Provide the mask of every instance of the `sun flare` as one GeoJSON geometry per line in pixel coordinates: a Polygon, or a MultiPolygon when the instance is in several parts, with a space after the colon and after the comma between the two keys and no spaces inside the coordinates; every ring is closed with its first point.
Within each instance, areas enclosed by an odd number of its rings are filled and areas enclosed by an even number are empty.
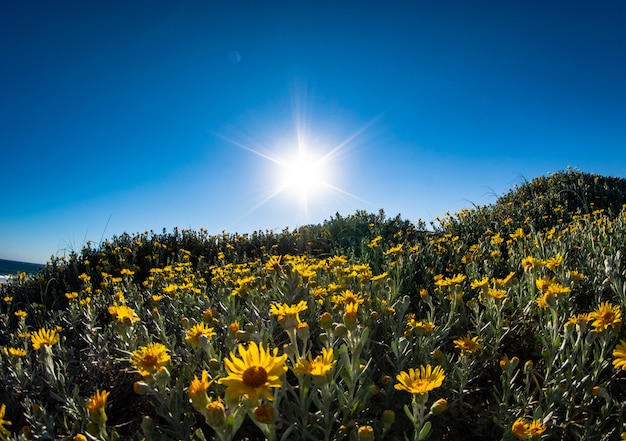
{"type": "Polygon", "coordinates": [[[300,150],[297,155],[281,163],[282,172],[280,186],[287,191],[293,193],[302,202],[319,194],[321,190],[328,186],[329,170],[326,163],[323,158],[317,157],[311,152],[304,150],[300,150]]]}

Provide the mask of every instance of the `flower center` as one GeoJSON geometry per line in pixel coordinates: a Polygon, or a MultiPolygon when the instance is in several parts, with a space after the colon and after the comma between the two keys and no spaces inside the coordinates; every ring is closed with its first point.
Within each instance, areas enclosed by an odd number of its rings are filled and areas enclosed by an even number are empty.
{"type": "Polygon", "coordinates": [[[158,361],[158,357],[152,354],[148,354],[144,356],[142,360],[142,364],[145,366],[153,366],[157,365],[158,361]]]}
{"type": "Polygon", "coordinates": [[[263,367],[257,366],[252,366],[245,370],[242,376],[243,383],[248,387],[253,388],[257,388],[265,384],[268,379],[268,375],[266,371],[263,367]]]}
{"type": "Polygon", "coordinates": [[[614,321],[615,317],[614,313],[611,311],[607,311],[609,312],[606,312],[601,315],[601,319],[603,323],[611,323],[614,321]]]}

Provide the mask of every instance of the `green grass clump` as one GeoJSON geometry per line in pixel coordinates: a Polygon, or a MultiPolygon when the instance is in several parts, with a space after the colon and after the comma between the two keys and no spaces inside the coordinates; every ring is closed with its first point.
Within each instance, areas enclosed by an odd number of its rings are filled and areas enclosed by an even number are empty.
{"type": "Polygon", "coordinates": [[[624,255],[626,244],[626,181],[569,170],[528,181],[489,205],[445,216],[427,231],[425,224],[363,212],[292,230],[210,235],[205,230],[126,234],[51,261],[34,276],[23,275],[0,287],[0,365],[0,439],[149,440],[260,439],[311,440],[428,439],[453,440],[516,439],[611,440],[626,436],[624,409],[626,405],[626,335],[621,323],[626,302],[624,255]]]}

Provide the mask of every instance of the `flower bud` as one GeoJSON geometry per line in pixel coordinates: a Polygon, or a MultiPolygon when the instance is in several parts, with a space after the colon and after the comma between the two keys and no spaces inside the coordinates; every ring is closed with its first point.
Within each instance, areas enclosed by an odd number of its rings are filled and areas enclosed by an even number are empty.
{"type": "Polygon", "coordinates": [[[385,375],[381,377],[380,382],[383,386],[387,386],[391,383],[392,379],[390,376],[386,375],[385,375]]]}
{"type": "Polygon", "coordinates": [[[147,384],[146,382],[142,381],[136,381],[133,385],[133,389],[136,394],[141,395],[146,395],[150,394],[154,392],[154,389],[147,384]]]}
{"type": "Polygon", "coordinates": [[[370,441],[374,440],[374,431],[372,427],[368,425],[364,426],[362,426],[358,428],[358,441],[370,441]]]}
{"type": "Polygon", "coordinates": [[[302,341],[306,341],[308,340],[310,336],[310,332],[308,324],[305,322],[301,323],[299,323],[296,328],[296,333],[297,337],[301,339],[302,341]]]}
{"type": "Polygon", "coordinates": [[[330,313],[328,312],[323,312],[320,318],[320,323],[322,327],[323,328],[327,330],[329,329],[331,324],[332,324],[332,317],[330,313]]]}
{"type": "Polygon", "coordinates": [[[248,332],[241,330],[240,330],[236,332],[235,337],[238,341],[245,342],[251,341],[250,340],[250,335],[248,332]]]}
{"type": "Polygon", "coordinates": [[[275,414],[273,406],[267,403],[262,405],[255,408],[253,412],[255,418],[258,422],[266,424],[273,422],[275,418],[275,414]]]}
{"type": "Polygon", "coordinates": [[[151,433],[153,429],[154,425],[152,418],[149,416],[144,416],[142,419],[141,423],[142,431],[146,434],[151,433]]]}
{"type": "Polygon", "coordinates": [[[222,403],[221,398],[218,397],[218,400],[210,402],[206,407],[206,422],[214,429],[222,427],[226,423],[227,419],[225,407],[222,403]]]}
{"type": "Polygon", "coordinates": [[[217,370],[221,367],[220,363],[217,359],[213,358],[211,358],[208,362],[209,368],[212,370],[217,370]]]}
{"type": "Polygon", "coordinates": [[[433,403],[430,409],[430,412],[434,415],[438,415],[446,410],[448,405],[447,401],[443,398],[441,398],[433,403]]]}
{"type": "Polygon", "coordinates": [[[382,421],[386,428],[387,427],[393,424],[395,420],[395,412],[392,410],[387,409],[383,411],[382,416],[382,421]]]}
{"type": "Polygon", "coordinates": [[[534,365],[533,361],[531,360],[529,360],[525,363],[524,368],[524,373],[527,374],[531,373],[533,369],[534,365]]]}
{"type": "Polygon", "coordinates": [[[346,337],[348,333],[348,331],[347,327],[343,324],[337,324],[334,329],[334,332],[337,337],[342,338],[346,337]]]}
{"type": "Polygon", "coordinates": [[[431,356],[433,359],[434,360],[438,362],[443,358],[443,352],[439,349],[435,349],[435,350],[431,352],[431,356]]]}

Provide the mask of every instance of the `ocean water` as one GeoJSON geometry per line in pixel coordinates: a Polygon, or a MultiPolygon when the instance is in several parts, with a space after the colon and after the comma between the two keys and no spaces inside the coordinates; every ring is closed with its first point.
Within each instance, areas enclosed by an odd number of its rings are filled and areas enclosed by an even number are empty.
{"type": "Polygon", "coordinates": [[[42,264],[38,264],[23,262],[8,260],[0,259],[0,275],[15,275],[24,272],[28,274],[33,274],[37,273],[39,269],[45,266],[42,264]]]}

